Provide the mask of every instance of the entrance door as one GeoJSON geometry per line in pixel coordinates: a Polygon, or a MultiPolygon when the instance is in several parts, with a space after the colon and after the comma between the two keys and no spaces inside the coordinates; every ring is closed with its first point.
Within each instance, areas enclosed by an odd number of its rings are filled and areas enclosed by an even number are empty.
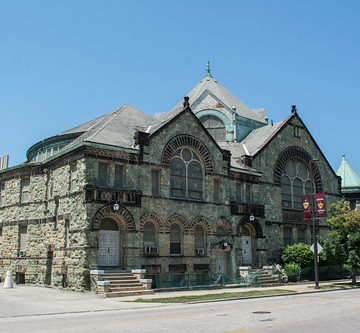
{"type": "Polygon", "coordinates": [[[120,236],[119,231],[109,230],[99,230],[99,266],[119,266],[119,258],[120,240],[120,236]]]}
{"type": "Polygon", "coordinates": [[[221,273],[226,275],[227,273],[227,253],[225,252],[219,252],[217,253],[216,264],[216,271],[217,273],[221,273]]]}
{"type": "Polygon", "coordinates": [[[252,255],[251,240],[251,236],[243,236],[241,237],[242,247],[242,264],[243,264],[247,265],[252,264],[252,255]]]}

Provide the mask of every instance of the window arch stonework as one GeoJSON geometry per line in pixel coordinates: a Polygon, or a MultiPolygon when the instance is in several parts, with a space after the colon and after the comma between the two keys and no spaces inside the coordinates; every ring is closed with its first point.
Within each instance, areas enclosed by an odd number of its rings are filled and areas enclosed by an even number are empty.
{"type": "Polygon", "coordinates": [[[316,163],[312,162],[312,158],[310,154],[306,151],[300,147],[295,146],[291,146],[282,151],[278,157],[275,164],[273,178],[275,184],[281,184],[281,178],[284,172],[286,162],[290,159],[298,159],[302,161],[307,165],[311,165],[312,169],[312,173],[316,189],[316,192],[322,192],[322,182],[320,173],[316,163]]]}
{"type": "Polygon", "coordinates": [[[211,228],[209,223],[207,219],[203,217],[197,217],[192,220],[192,221],[189,228],[189,232],[190,234],[194,234],[196,226],[199,225],[201,225],[204,229],[207,235],[210,235],[211,233],[211,228]]]}
{"type": "Polygon", "coordinates": [[[254,229],[256,234],[256,238],[264,238],[263,231],[262,227],[260,223],[257,219],[254,219],[254,221],[250,221],[249,218],[249,216],[245,216],[239,221],[237,229],[237,235],[240,236],[241,236],[242,231],[246,224],[247,225],[251,225],[253,229],[254,229]]]}
{"type": "Polygon", "coordinates": [[[100,208],[95,214],[93,218],[92,225],[92,230],[99,230],[101,222],[105,218],[110,218],[116,221],[122,229],[128,232],[136,232],[135,222],[131,214],[125,207],[121,207],[121,209],[117,211],[114,211],[112,205],[107,205],[100,208]]]}
{"type": "Polygon", "coordinates": [[[162,153],[161,161],[163,165],[169,167],[172,157],[176,150],[183,147],[189,147],[194,149],[200,156],[204,164],[205,171],[208,175],[214,173],[214,164],[212,156],[210,152],[206,146],[199,140],[192,136],[188,135],[178,135],[170,140],[165,146],[162,153]]]}
{"type": "Polygon", "coordinates": [[[232,234],[232,229],[231,224],[228,220],[224,219],[219,219],[221,220],[216,221],[214,225],[213,226],[213,235],[215,236],[217,235],[217,231],[218,227],[223,227],[225,231],[227,236],[231,236],[232,234]]]}
{"type": "Polygon", "coordinates": [[[149,222],[153,223],[158,231],[158,232],[163,233],[164,231],[164,225],[160,217],[157,215],[153,213],[149,213],[144,215],[143,215],[140,220],[140,224],[139,229],[140,232],[143,232],[143,230],[145,223],[149,222]]]}
{"type": "Polygon", "coordinates": [[[164,229],[165,234],[166,233],[170,233],[170,229],[172,224],[176,223],[176,224],[180,225],[183,233],[188,233],[189,229],[188,223],[187,222],[185,218],[179,215],[174,215],[167,219],[164,229]]]}

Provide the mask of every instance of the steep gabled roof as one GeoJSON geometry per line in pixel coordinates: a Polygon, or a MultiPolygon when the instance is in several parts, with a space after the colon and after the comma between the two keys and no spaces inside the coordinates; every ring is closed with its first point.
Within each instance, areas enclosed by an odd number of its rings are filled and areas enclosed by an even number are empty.
{"type": "Polygon", "coordinates": [[[351,167],[345,159],[345,155],[344,153],[342,161],[336,173],[337,175],[341,177],[341,187],[343,192],[347,192],[355,190],[359,190],[360,192],[360,179],[358,175],[356,173],[351,167]]]}
{"type": "Polygon", "coordinates": [[[70,131],[74,131],[85,130],[85,132],[65,147],[64,149],[69,148],[81,142],[88,142],[131,148],[134,142],[134,134],[137,129],[140,128],[145,131],[148,127],[158,123],[159,121],[153,117],[129,105],[126,104],[121,107],[93,121],[86,123],[63,133],[67,133],[70,131]]]}
{"type": "MultiPolygon", "coordinates": [[[[187,95],[190,101],[190,106],[194,111],[194,107],[201,97],[203,97],[209,94],[215,97],[230,111],[235,105],[237,114],[242,117],[247,118],[260,122],[265,123],[265,119],[266,115],[264,109],[250,109],[236,97],[219,83],[212,77],[207,75],[204,79],[199,82],[187,95]]],[[[174,113],[178,113],[182,108],[182,100],[168,113],[170,114],[174,113]]],[[[167,116],[161,113],[155,115],[158,119],[162,119],[167,116]]]]}

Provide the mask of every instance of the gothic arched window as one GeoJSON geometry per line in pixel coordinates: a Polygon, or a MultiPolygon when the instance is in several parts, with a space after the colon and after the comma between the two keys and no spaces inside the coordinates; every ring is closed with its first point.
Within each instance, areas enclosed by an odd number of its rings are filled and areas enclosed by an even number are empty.
{"type": "Polygon", "coordinates": [[[170,196],[177,198],[186,198],[196,200],[203,200],[203,190],[204,169],[202,163],[196,153],[187,148],[180,148],[174,153],[170,163],[170,196]]]}
{"type": "Polygon", "coordinates": [[[223,122],[217,117],[212,115],[208,115],[200,118],[200,120],[205,128],[206,128],[213,138],[217,141],[226,141],[226,128],[223,122]]]}
{"type": "Polygon", "coordinates": [[[283,173],[281,177],[281,184],[282,206],[285,208],[289,208],[302,209],[302,205],[301,196],[305,194],[311,194],[311,184],[310,173],[308,168],[306,164],[298,159],[294,158],[288,160],[285,165],[283,173]]]}

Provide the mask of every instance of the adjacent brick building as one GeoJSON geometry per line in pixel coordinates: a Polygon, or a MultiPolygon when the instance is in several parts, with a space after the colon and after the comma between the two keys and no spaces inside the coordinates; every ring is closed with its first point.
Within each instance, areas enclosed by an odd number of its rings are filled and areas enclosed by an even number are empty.
{"type": "MultiPolygon", "coordinates": [[[[37,143],[28,150],[26,163],[0,171],[0,276],[4,277],[7,269],[13,269],[19,282],[68,286],[73,289],[89,289],[89,270],[101,268],[145,268],[148,275],[214,272],[235,276],[240,265],[262,266],[278,261],[282,246],[296,242],[311,243],[311,233],[308,223],[302,220],[301,195],[310,192],[312,179],[317,191],[325,193],[328,204],[340,199],[339,180],[294,108],[285,120],[269,124],[264,109],[249,109],[214,79],[208,71],[204,79],[171,112],[153,117],[129,105],[125,105],[96,119],[37,143]],[[311,162],[313,175],[308,174],[311,162]]],[[[318,223],[319,234],[326,235],[327,230],[326,220],[318,223]]]]}

